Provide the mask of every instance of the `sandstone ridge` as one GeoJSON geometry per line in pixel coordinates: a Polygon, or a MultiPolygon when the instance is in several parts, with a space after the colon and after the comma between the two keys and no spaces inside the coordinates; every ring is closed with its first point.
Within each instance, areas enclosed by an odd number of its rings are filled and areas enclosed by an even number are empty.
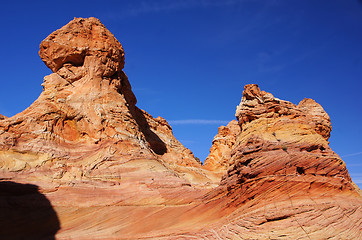
{"type": "MultiPolygon", "coordinates": [[[[29,192],[16,193],[10,186],[30,186],[52,209],[48,209],[56,225],[48,228],[56,232],[55,239],[279,239],[362,239],[362,199],[359,188],[352,182],[343,160],[330,149],[328,140],[331,132],[330,118],[321,106],[312,99],[304,99],[298,105],[276,98],[270,93],[262,91],[254,84],[245,86],[240,105],[236,108],[235,119],[226,126],[221,125],[203,167],[194,157],[191,151],[183,146],[173,135],[171,126],[161,117],[154,118],[136,106],[137,101],[124,70],[125,56],[122,46],[97,18],[76,18],[48,36],[40,45],[39,54],[44,63],[54,72],[44,78],[43,91],[37,100],[26,110],[10,118],[0,115],[0,183],[6,191],[0,194],[0,202],[5,203],[6,212],[18,218],[22,213],[19,209],[41,209],[41,203],[34,201],[29,192]]],[[[21,238],[38,240],[40,236],[52,237],[47,229],[37,228],[36,232],[27,229],[21,238]]],[[[8,218],[0,215],[0,225],[17,228],[16,224],[8,224],[8,218]]],[[[44,221],[38,213],[30,216],[33,223],[44,221]]],[[[14,231],[5,231],[0,226],[0,234],[14,231]]]]}

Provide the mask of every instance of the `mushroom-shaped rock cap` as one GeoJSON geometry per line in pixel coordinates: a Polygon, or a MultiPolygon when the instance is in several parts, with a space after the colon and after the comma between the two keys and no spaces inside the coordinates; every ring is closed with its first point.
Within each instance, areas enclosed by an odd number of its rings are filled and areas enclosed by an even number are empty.
{"type": "Polygon", "coordinates": [[[100,62],[106,66],[107,71],[102,76],[112,76],[114,73],[122,70],[124,66],[124,52],[121,44],[114,36],[98,19],[92,17],[90,18],[76,18],[60,29],[58,29],[41,42],[39,54],[44,63],[54,72],[56,72],[65,64],[70,64],[75,66],[79,66],[83,65],[86,56],[94,56],[100,59],[100,62]]]}

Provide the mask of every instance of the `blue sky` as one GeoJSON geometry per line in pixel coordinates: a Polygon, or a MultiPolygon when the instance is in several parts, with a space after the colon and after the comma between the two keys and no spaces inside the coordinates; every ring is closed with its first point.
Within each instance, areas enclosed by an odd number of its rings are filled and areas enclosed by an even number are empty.
{"type": "Polygon", "coordinates": [[[345,161],[354,181],[362,187],[362,98],[360,93],[362,84],[362,2],[355,0],[267,0],[197,0],[109,1],[14,1],[3,2],[0,10],[1,44],[1,62],[0,114],[11,116],[27,108],[41,94],[43,77],[51,73],[38,56],[39,44],[50,33],[66,24],[75,17],[98,17],[122,44],[126,53],[125,71],[129,78],[138,100],[138,106],[156,117],[161,116],[170,122],[176,137],[202,160],[206,158],[213,138],[219,126],[233,119],[236,107],[239,103],[244,85],[255,82],[264,90],[273,93],[276,97],[297,103],[306,97],[312,98],[322,105],[331,117],[333,130],[330,140],[331,147],[345,161]]]}

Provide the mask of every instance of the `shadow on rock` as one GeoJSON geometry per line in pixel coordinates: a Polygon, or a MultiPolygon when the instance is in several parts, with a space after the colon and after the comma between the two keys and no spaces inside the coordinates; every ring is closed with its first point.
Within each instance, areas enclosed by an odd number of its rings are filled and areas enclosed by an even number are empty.
{"type": "Polygon", "coordinates": [[[60,228],[60,224],[57,215],[48,199],[44,195],[39,192],[38,186],[30,184],[22,184],[9,181],[0,181],[0,239],[55,239],[55,234],[60,228]]]}
{"type": "Polygon", "coordinates": [[[135,109],[133,113],[132,113],[134,118],[139,126],[141,131],[145,137],[150,147],[156,154],[161,155],[166,154],[167,150],[166,144],[162,141],[158,135],[152,131],[143,112],[139,108],[135,107],[135,109]]]}

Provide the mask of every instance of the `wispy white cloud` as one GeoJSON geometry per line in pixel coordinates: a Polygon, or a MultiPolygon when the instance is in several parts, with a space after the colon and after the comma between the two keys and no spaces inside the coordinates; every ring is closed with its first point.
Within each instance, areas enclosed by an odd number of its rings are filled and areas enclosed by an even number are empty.
{"type": "Polygon", "coordinates": [[[139,4],[130,9],[130,14],[137,15],[142,13],[155,12],[175,10],[179,10],[192,8],[197,7],[215,7],[232,5],[238,3],[248,1],[246,0],[164,0],[160,1],[143,1],[139,4]]]}
{"type": "Polygon", "coordinates": [[[155,13],[167,11],[174,11],[194,8],[197,7],[218,7],[234,5],[239,3],[246,2],[254,0],[159,0],[157,1],[134,1],[123,9],[122,10],[122,14],[117,14],[115,15],[110,13],[108,16],[109,18],[116,19],[121,18],[127,16],[138,16],[142,14],[151,13],[155,13]]]}
{"type": "MultiPolygon", "coordinates": [[[[263,52],[259,53],[258,60],[258,64],[259,72],[271,72],[276,73],[282,71],[286,68],[290,66],[295,65],[301,62],[306,59],[310,58],[314,55],[318,54],[318,52],[324,49],[327,45],[328,41],[326,41],[318,45],[303,53],[297,54],[295,54],[291,52],[286,52],[287,48],[283,48],[279,51],[275,51],[279,54],[285,54],[284,51],[285,53],[290,55],[295,57],[294,58],[279,64],[274,64],[274,59],[270,54],[263,52]]],[[[288,48],[293,49],[289,45],[288,48]]]]}
{"type": "Polygon", "coordinates": [[[362,152],[357,152],[355,153],[347,154],[340,157],[342,158],[355,156],[360,155],[362,155],[362,152]]]}
{"type": "Polygon", "coordinates": [[[214,125],[212,124],[219,125],[224,125],[228,124],[229,121],[223,120],[215,120],[197,119],[185,119],[183,120],[168,120],[169,124],[174,125],[214,125]]]}

